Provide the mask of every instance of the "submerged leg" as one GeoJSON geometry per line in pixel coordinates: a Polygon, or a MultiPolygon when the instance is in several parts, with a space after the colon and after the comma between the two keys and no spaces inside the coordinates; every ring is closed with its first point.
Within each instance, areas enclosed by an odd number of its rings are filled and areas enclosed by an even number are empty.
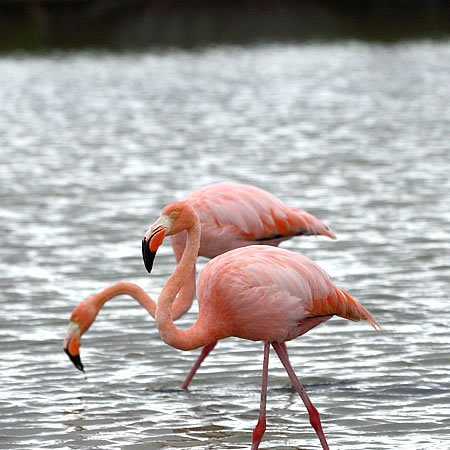
{"type": "Polygon", "coordinates": [[[199,368],[201,364],[206,357],[215,346],[218,342],[216,341],[203,347],[200,355],[197,360],[194,364],[181,387],[184,389],[187,389],[198,368],[199,368]]]}
{"type": "Polygon", "coordinates": [[[292,384],[299,394],[306,407],[308,411],[310,422],[317,434],[322,445],[323,450],[329,450],[329,448],[325,437],[322,428],[318,411],[316,409],[311,402],[302,385],[298,379],[287,357],[282,348],[278,342],[272,342],[272,345],[286,370],[288,374],[292,384]]]}
{"type": "Polygon", "coordinates": [[[251,450],[257,450],[264,434],[266,427],[266,403],[267,395],[268,373],[268,367],[270,344],[269,342],[264,342],[264,356],[262,376],[262,384],[261,391],[260,408],[258,421],[253,431],[253,436],[251,450]]]}

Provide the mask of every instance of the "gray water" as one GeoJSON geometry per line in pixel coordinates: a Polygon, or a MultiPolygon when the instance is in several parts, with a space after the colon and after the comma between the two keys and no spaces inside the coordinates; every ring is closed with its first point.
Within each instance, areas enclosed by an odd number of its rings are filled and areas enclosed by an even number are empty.
{"type": "MultiPolygon", "coordinates": [[[[448,286],[450,275],[450,144],[450,42],[419,41],[388,45],[350,43],[221,47],[191,51],[166,50],[122,54],[78,52],[33,56],[19,54],[0,57],[0,254],[1,320],[0,447],[7,449],[165,449],[174,448],[227,449],[249,448],[258,413],[263,344],[231,338],[219,343],[186,392],[179,387],[198,353],[174,350],[160,340],[152,318],[133,300],[123,295],[107,304],[83,340],[81,351],[87,377],[75,369],[61,350],[71,311],[84,298],[119,280],[136,281],[156,299],[175,263],[168,241],[161,247],[151,277],[146,273],[141,258],[140,239],[164,206],[205,185],[226,180],[256,184],[288,203],[304,209],[331,225],[339,240],[299,237],[281,245],[314,259],[376,316],[386,332],[377,334],[369,325],[335,318],[288,344],[293,365],[320,414],[331,449],[450,449],[450,342],[448,286]]],[[[260,449],[315,449],[320,448],[303,406],[273,351],[270,359],[267,428],[260,449]]],[[[177,325],[186,328],[196,320],[196,305],[177,325]]]]}

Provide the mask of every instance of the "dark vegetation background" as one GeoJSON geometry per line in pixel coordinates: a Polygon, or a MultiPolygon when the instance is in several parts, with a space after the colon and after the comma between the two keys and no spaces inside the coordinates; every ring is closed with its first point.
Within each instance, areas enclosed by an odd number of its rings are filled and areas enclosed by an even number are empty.
{"type": "Polygon", "coordinates": [[[174,46],[188,48],[193,46],[229,43],[234,44],[274,41],[291,41],[345,39],[351,38],[367,40],[392,41],[408,38],[444,38],[450,35],[450,0],[242,0],[238,1],[214,0],[0,0],[0,50],[42,50],[56,48],[102,47],[120,49],[141,48],[151,46],[174,46]]]}

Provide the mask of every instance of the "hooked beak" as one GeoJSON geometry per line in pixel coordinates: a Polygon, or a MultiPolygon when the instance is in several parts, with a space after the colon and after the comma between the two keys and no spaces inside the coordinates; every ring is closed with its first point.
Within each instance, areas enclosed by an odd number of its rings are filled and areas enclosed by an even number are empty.
{"type": "Polygon", "coordinates": [[[67,332],[66,337],[64,340],[64,351],[69,358],[77,369],[84,372],[84,367],[81,361],[80,357],[80,353],[81,335],[80,328],[77,321],[71,320],[67,332]]]}
{"type": "Polygon", "coordinates": [[[152,269],[157,250],[162,243],[165,236],[168,230],[168,226],[162,223],[160,223],[166,220],[161,217],[151,228],[144,236],[142,243],[142,252],[144,263],[146,269],[150,274],[152,269]]]}
{"type": "Polygon", "coordinates": [[[69,327],[64,343],[64,351],[77,369],[84,372],[84,367],[81,361],[79,353],[80,342],[81,340],[79,327],[77,322],[71,321],[69,327]]]}
{"type": "Polygon", "coordinates": [[[84,372],[84,367],[81,361],[80,356],[79,354],[73,355],[71,354],[69,350],[65,348],[64,350],[76,368],[83,372],[84,372]]]}

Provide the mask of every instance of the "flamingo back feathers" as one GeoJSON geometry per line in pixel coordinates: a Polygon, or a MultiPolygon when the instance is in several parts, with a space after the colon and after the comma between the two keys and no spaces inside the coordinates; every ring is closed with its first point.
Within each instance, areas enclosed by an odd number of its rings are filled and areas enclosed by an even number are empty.
{"type": "Polygon", "coordinates": [[[321,234],[335,239],[334,234],[321,221],[305,211],[285,205],[281,200],[266,191],[250,185],[227,183],[221,183],[208,186],[192,193],[186,199],[198,212],[202,225],[220,227],[234,226],[244,239],[251,240],[265,240],[298,235],[314,235],[321,234]]]}

